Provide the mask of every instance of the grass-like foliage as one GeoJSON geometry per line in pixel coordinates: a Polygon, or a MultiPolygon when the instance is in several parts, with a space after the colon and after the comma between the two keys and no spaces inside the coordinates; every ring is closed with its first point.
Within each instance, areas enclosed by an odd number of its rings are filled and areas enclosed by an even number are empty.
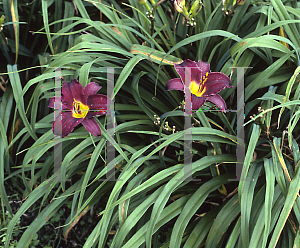
{"type": "MultiPolygon", "coordinates": [[[[4,0],[0,10],[5,19],[0,19],[1,78],[0,119],[0,189],[2,214],[0,240],[0,247],[75,247],[74,242],[80,247],[123,248],[140,247],[183,248],[252,247],[300,247],[300,203],[299,147],[300,89],[299,80],[300,64],[300,3],[290,0],[250,1],[228,1],[204,0],[202,8],[187,25],[186,17],[174,10],[172,1],[148,0],[145,6],[137,0],[119,1],[112,0],[104,1],[77,0],[69,1],[54,0],[28,1],[4,0]],[[90,135],[82,125],[60,141],[52,133],[53,110],[47,107],[49,98],[54,96],[55,80],[70,81],[75,78],[84,86],[93,81],[102,86],[98,94],[107,94],[107,68],[114,69],[114,93],[108,96],[114,101],[115,128],[107,129],[108,116],[95,117],[102,131],[100,138],[90,135]],[[191,118],[192,129],[185,130],[184,93],[177,91],[166,91],[165,86],[170,79],[179,77],[173,66],[187,60],[210,62],[211,72],[221,72],[230,77],[232,88],[223,89],[220,93],[230,111],[224,112],[218,110],[213,103],[207,101],[191,118]],[[237,119],[242,115],[232,110],[237,110],[237,70],[232,67],[245,67],[244,116],[245,128],[245,159],[240,181],[236,181],[236,149],[244,142],[237,142],[237,119]],[[186,143],[191,142],[192,170],[188,172],[184,159],[186,143]],[[106,164],[110,147],[114,147],[115,159],[106,164]],[[61,143],[62,159],[58,168],[55,163],[59,158],[56,152],[61,143]],[[186,131],[192,133],[188,141],[186,131]]],[[[185,0],[187,12],[195,1],[185,0]]]]}

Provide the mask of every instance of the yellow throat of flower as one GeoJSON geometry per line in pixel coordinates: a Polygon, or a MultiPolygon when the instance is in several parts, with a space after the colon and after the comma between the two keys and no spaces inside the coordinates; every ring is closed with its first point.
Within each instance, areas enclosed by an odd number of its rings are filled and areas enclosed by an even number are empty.
{"type": "Polygon", "coordinates": [[[76,101],[74,98],[73,105],[72,116],[75,118],[85,118],[85,117],[89,111],[89,107],[88,106],[83,104],[79,101],[76,101]]]}
{"type": "Polygon", "coordinates": [[[203,79],[202,81],[201,79],[199,84],[194,81],[191,81],[190,86],[189,84],[189,88],[190,92],[198,97],[201,97],[206,90],[205,89],[205,83],[207,79],[208,73],[208,71],[204,77],[203,75],[203,79]]]}

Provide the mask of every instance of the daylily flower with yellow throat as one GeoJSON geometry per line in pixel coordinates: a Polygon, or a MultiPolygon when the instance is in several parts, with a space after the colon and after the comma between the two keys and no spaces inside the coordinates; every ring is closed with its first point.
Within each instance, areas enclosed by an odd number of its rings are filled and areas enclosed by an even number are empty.
{"type": "MultiPolygon", "coordinates": [[[[97,83],[93,82],[86,85],[84,89],[81,83],[79,83],[77,79],[72,79],[70,83],[65,81],[62,85],[62,96],[61,103],[63,112],[61,117],[62,123],[62,130],[57,130],[54,128],[55,122],[61,118],[58,117],[52,124],[52,129],[54,134],[63,136],[61,138],[68,136],[72,132],[75,127],[81,123],[92,135],[96,137],[101,135],[101,130],[97,122],[93,117],[100,115],[105,115],[107,112],[107,107],[110,103],[110,99],[106,95],[98,94],[96,93],[102,88],[97,83]]],[[[49,101],[48,107],[54,108],[55,101],[55,97],[51,97],[49,101]]]]}
{"type": "Polygon", "coordinates": [[[189,85],[185,85],[187,86],[192,95],[192,109],[197,110],[207,101],[211,102],[218,106],[220,109],[225,110],[226,108],[226,104],[224,100],[221,96],[217,94],[226,87],[231,89],[230,82],[231,82],[227,75],[220,72],[210,72],[210,65],[208,62],[204,62],[200,60],[197,63],[188,59],[182,63],[177,65],[175,63],[175,68],[180,77],[180,78],[171,79],[167,82],[166,87],[167,90],[179,90],[184,91],[185,75],[185,68],[191,68],[191,79],[189,85]]]}

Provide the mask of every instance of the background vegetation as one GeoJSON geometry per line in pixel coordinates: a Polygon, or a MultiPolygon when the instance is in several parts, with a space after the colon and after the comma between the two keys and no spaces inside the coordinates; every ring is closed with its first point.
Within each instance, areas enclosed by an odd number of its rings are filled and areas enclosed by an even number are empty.
{"type": "MultiPolygon", "coordinates": [[[[162,247],[196,247],[300,247],[300,201],[299,197],[300,177],[298,171],[300,158],[299,149],[299,106],[300,88],[299,84],[300,8],[298,1],[288,0],[229,2],[203,0],[203,7],[195,18],[196,26],[187,26],[183,16],[174,11],[171,1],[165,1],[156,8],[152,18],[147,17],[147,8],[136,0],[122,1],[71,1],[53,0],[29,1],[3,0],[0,9],[1,20],[0,45],[1,50],[0,153],[0,187],[2,218],[0,224],[0,247],[162,247]],[[232,70],[232,66],[251,67],[245,71],[245,135],[246,157],[241,181],[229,181],[235,177],[236,149],[236,116],[235,112],[199,111],[193,114],[193,177],[202,181],[187,181],[183,162],[184,138],[183,93],[176,91],[167,92],[164,87],[167,81],[178,76],[173,65],[186,59],[209,61],[212,71],[220,71],[231,77],[233,88],[220,92],[229,109],[236,109],[236,70],[232,70]],[[115,67],[115,98],[115,119],[116,181],[108,180],[105,160],[107,140],[112,140],[112,131],[106,132],[106,116],[99,117],[103,135],[95,139],[81,125],[62,141],[63,159],[60,170],[54,171],[54,137],[52,132],[53,110],[47,107],[48,99],[53,96],[55,68],[60,68],[63,82],[76,78],[84,86],[91,82],[98,82],[102,87],[99,93],[106,94],[106,67],[115,67]]],[[[203,109],[214,108],[214,104],[206,103],[203,109]]],[[[187,8],[191,7],[192,1],[186,1],[187,8]]],[[[150,7],[156,1],[147,1],[150,7]]]]}

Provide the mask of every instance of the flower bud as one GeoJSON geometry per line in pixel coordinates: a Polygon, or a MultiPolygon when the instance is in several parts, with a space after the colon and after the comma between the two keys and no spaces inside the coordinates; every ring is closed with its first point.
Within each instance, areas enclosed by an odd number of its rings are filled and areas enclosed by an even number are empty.
{"type": "Polygon", "coordinates": [[[5,17],[3,14],[0,19],[0,33],[3,29],[3,26],[5,25],[3,25],[5,17]]]}
{"type": "Polygon", "coordinates": [[[202,2],[199,0],[195,0],[190,10],[190,14],[192,17],[196,16],[201,9],[202,7],[202,2]]]}
{"type": "Polygon", "coordinates": [[[174,7],[174,9],[179,13],[183,13],[183,9],[185,5],[185,0],[175,0],[173,1],[174,7]]]}
{"type": "Polygon", "coordinates": [[[148,15],[152,14],[151,13],[150,14],[151,10],[147,2],[147,0],[138,0],[140,4],[141,4],[145,6],[147,10],[146,14],[148,15]]]}
{"type": "Polygon", "coordinates": [[[147,3],[147,0],[138,0],[140,4],[144,4],[143,5],[147,3]]]}

